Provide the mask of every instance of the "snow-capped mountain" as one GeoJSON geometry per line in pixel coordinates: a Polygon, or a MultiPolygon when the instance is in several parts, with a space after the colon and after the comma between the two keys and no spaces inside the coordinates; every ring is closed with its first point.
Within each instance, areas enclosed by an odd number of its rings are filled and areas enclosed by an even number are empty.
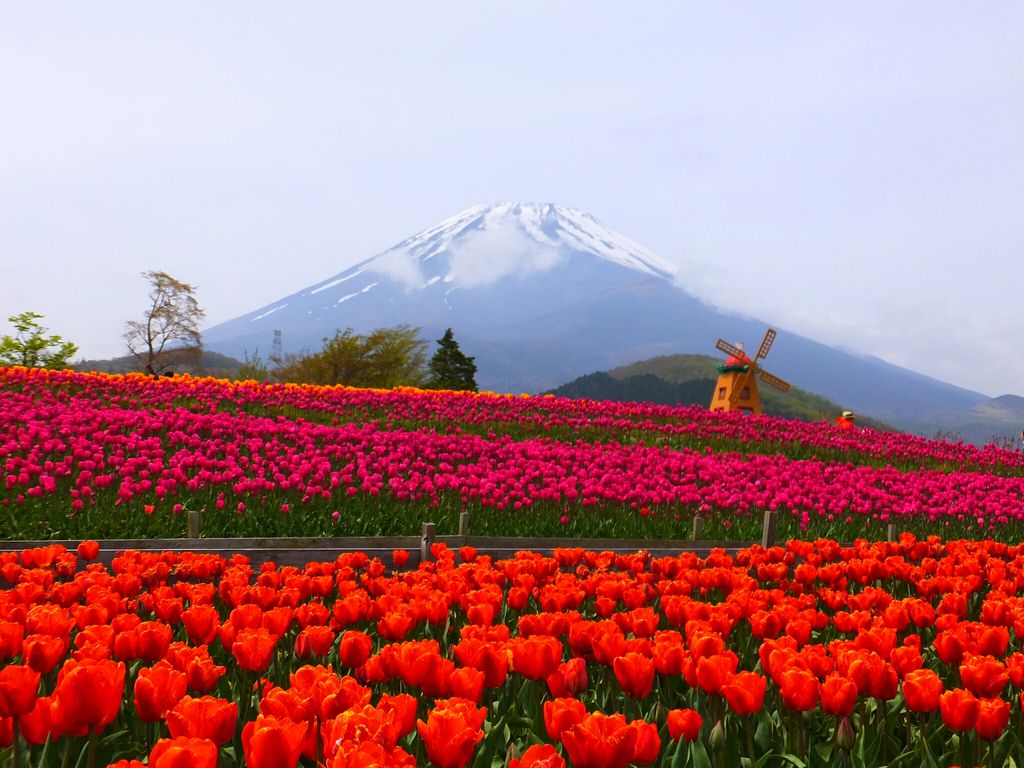
{"type": "Polygon", "coordinates": [[[257,348],[268,349],[275,330],[282,330],[283,345],[292,351],[319,347],[320,339],[346,327],[361,331],[384,325],[411,324],[432,331],[452,327],[463,333],[496,329],[566,307],[591,295],[646,278],[671,283],[677,267],[584,212],[557,204],[483,204],[466,210],[378,254],[308,288],[205,331],[204,338],[209,347],[238,355],[257,348]]]}
{"type": "MultiPolygon", "coordinates": [[[[308,288],[203,332],[207,348],[239,358],[258,349],[265,360],[279,329],[285,354],[320,350],[322,339],[348,327],[358,332],[404,324],[420,328],[422,339],[438,339],[450,326],[465,353],[476,357],[480,387],[503,392],[543,391],[589,373],[659,355],[678,353],[713,354],[718,337],[758,345],[767,323],[711,307],[687,293],[677,267],[582,211],[553,204],[497,204],[470,208],[378,254],[308,288]]],[[[799,387],[894,424],[911,426],[939,411],[970,408],[986,398],[872,358],[844,352],[780,330],[766,367],[799,387]]]]}

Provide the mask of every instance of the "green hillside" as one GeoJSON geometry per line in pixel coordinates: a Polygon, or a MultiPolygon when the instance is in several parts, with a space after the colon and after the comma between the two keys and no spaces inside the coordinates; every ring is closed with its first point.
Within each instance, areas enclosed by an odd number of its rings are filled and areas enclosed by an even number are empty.
{"type": "MultiPolygon", "coordinates": [[[[655,357],[603,372],[584,375],[549,392],[558,396],[627,402],[634,401],[670,405],[709,404],[717,378],[716,366],[722,361],[709,355],[680,355],[655,357]]],[[[833,420],[846,407],[794,386],[785,394],[765,385],[759,388],[767,415],[809,421],[833,420]]],[[[876,428],[890,430],[889,426],[858,413],[858,423],[876,428]]]]}

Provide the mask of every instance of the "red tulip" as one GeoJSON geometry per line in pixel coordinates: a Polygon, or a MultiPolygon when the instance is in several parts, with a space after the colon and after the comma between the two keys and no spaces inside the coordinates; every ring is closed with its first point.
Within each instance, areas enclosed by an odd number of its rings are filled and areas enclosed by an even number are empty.
{"type": "Polygon", "coordinates": [[[298,764],[307,730],[307,724],[260,715],[254,720],[246,723],[241,733],[246,768],[295,768],[298,764]]]}
{"type": "Polygon", "coordinates": [[[903,682],[903,694],[908,710],[921,713],[928,713],[936,711],[940,705],[940,698],[943,692],[943,683],[936,672],[926,669],[919,669],[908,673],[903,682]]]}
{"type": "Polygon", "coordinates": [[[974,728],[979,712],[979,701],[973,694],[964,689],[951,689],[942,694],[940,698],[940,710],[943,721],[950,729],[959,732],[966,732],[974,728]]]}
{"type": "Polygon", "coordinates": [[[631,698],[640,699],[646,698],[652,689],[655,671],[653,660],[637,653],[627,653],[614,659],[613,664],[614,673],[624,693],[631,698]]]}
{"type": "Polygon", "coordinates": [[[172,737],[192,737],[208,739],[220,746],[234,738],[238,716],[238,705],[234,702],[208,696],[197,698],[185,696],[166,714],[167,727],[172,737]]]}
{"type": "Polygon", "coordinates": [[[40,673],[25,665],[8,665],[0,669],[0,717],[20,717],[32,711],[35,706],[40,678],[40,673]]]}
{"type": "Polygon", "coordinates": [[[637,736],[636,730],[628,725],[622,715],[607,716],[600,713],[592,713],[575,726],[563,732],[562,741],[574,768],[626,768],[634,759],[637,736]]]}
{"type": "Polygon", "coordinates": [[[509,764],[509,768],[566,768],[565,760],[560,756],[553,745],[547,744],[535,744],[527,749],[520,758],[513,758],[509,764]]]}
{"type": "Polygon", "coordinates": [[[852,712],[857,700],[858,692],[856,684],[851,680],[837,674],[833,674],[828,676],[820,686],[820,695],[822,708],[827,714],[839,717],[848,717],[852,712]]]}
{"type": "Polygon", "coordinates": [[[1010,715],[1010,704],[1001,698],[982,698],[979,702],[979,707],[975,727],[980,738],[990,741],[997,739],[1004,731],[1008,723],[1010,715]]]}
{"type": "Polygon", "coordinates": [[[419,720],[416,725],[423,741],[429,758],[438,768],[464,768],[472,759],[476,746],[484,737],[482,730],[467,723],[462,714],[453,710],[435,708],[429,712],[426,722],[419,720]]]}
{"type": "Polygon", "coordinates": [[[150,752],[148,765],[152,768],[216,768],[217,764],[218,750],[217,745],[209,739],[189,737],[178,737],[169,739],[159,739],[150,752]]]}
{"type": "Polygon", "coordinates": [[[557,699],[545,701],[543,705],[543,716],[546,730],[549,737],[553,741],[560,741],[563,733],[565,731],[581,722],[588,715],[585,705],[577,699],[571,698],[557,698],[557,699]]]}
{"type": "Polygon", "coordinates": [[[744,715],[756,713],[762,709],[768,679],[752,671],[742,671],[737,673],[721,686],[720,692],[726,699],[733,712],[739,715],[744,715]]]}
{"type": "Polygon", "coordinates": [[[134,703],[140,720],[144,722],[155,722],[162,719],[167,711],[177,705],[187,691],[187,676],[176,669],[168,662],[160,662],[152,667],[144,667],[140,669],[134,687],[134,703]]]}
{"type": "Polygon", "coordinates": [[[668,712],[667,721],[670,737],[676,741],[683,737],[687,742],[695,742],[699,736],[703,721],[701,716],[697,711],[690,709],[673,709],[668,712]]]}
{"type": "Polygon", "coordinates": [[[106,660],[97,661],[85,660],[78,662],[69,659],[61,669],[54,692],[51,716],[55,724],[60,723],[63,727],[76,730],[86,729],[102,730],[116,718],[122,699],[126,669],[123,663],[106,660]]]}

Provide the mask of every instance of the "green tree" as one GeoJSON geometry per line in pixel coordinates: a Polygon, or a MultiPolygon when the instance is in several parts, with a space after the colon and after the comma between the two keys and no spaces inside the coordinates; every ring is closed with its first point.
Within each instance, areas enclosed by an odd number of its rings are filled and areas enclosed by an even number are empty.
{"type": "Polygon", "coordinates": [[[426,342],[419,338],[419,329],[403,326],[376,329],[366,336],[357,334],[351,329],[336,332],[334,337],[324,339],[322,351],[287,357],[273,375],[277,380],[325,385],[342,384],[355,387],[390,388],[401,385],[420,386],[426,381],[426,342]]]}
{"type": "Polygon", "coordinates": [[[161,271],[149,271],[141,274],[150,282],[149,304],[142,320],[127,321],[124,337],[128,349],[144,367],[146,374],[157,375],[167,372],[177,366],[186,366],[195,369],[201,365],[202,341],[199,326],[205,315],[194,295],[196,287],[180,281],[161,271]]]}
{"type": "Polygon", "coordinates": [[[70,360],[78,350],[77,346],[57,335],[46,336],[48,330],[37,322],[45,316],[31,311],[27,311],[7,318],[16,330],[15,336],[5,335],[0,339],[0,364],[53,369],[62,369],[68,367],[70,360]]]}
{"type": "Polygon", "coordinates": [[[467,356],[463,353],[453,335],[452,329],[448,328],[442,338],[437,340],[438,348],[429,362],[429,387],[436,389],[477,391],[475,358],[467,356]]]}
{"type": "Polygon", "coordinates": [[[251,358],[246,349],[244,352],[244,361],[238,372],[237,376],[238,380],[250,380],[260,382],[266,382],[270,377],[271,373],[266,363],[261,357],[258,348],[251,358]]]}

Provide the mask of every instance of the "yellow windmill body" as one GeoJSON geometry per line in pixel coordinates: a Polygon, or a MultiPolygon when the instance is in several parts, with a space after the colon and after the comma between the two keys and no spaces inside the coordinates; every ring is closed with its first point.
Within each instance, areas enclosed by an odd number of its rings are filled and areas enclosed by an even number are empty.
{"type": "Polygon", "coordinates": [[[744,351],[741,345],[733,345],[721,339],[716,343],[716,348],[729,355],[726,361],[717,367],[719,375],[710,409],[727,411],[740,410],[755,414],[764,413],[757,385],[757,379],[786,393],[790,387],[788,383],[764,370],[759,364],[767,355],[777,335],[775,331],[769,328],[753,360],[744,351]]]}

